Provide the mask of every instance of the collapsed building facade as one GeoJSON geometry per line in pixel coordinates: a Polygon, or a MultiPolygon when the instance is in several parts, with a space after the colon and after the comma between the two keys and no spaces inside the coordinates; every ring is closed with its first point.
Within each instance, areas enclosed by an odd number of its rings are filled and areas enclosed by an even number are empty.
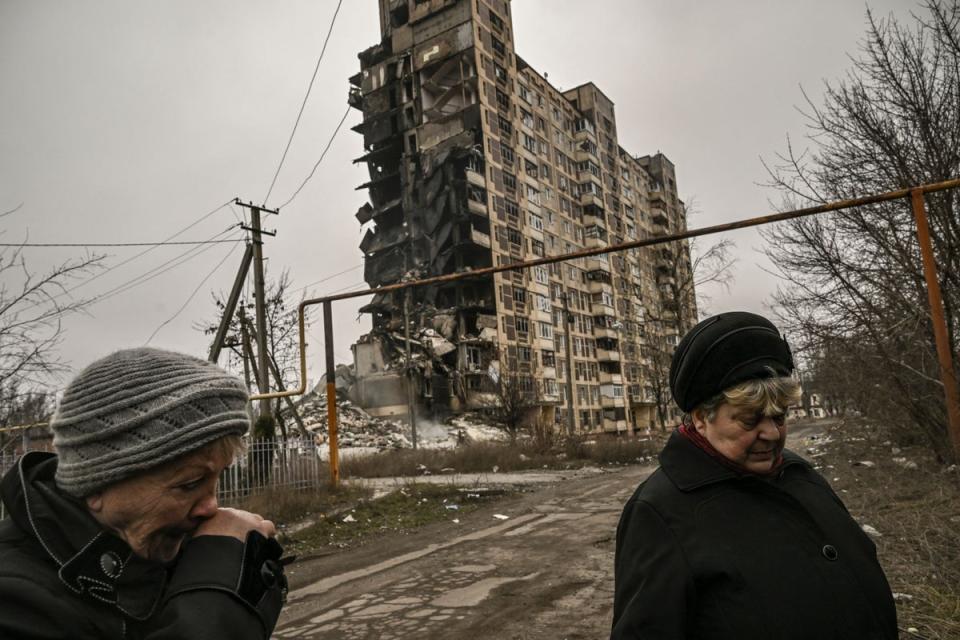
{"type": "MultiPolygon", "coordinates": [[[[364,230],[365,280],[372,288],[417,278],[455,273],[684,230],[684,205],[677,197],[675,168],[663,154],[635,157],[619,145],[613,102],[592,82],[561,92],[515,53],[509,0],[379,0],[382,41],[359,55],[362,70],[351,79],[350,103],[364,114],[355,130],[363,135],[365,154],[356,160],[369,167],[369,201],[356,214],[364,230]]],[[[497,382],[509,378],[536,400],[528,419],[564,424],[571,410],[576,430],[621,432],[654,426],[663,389],[664,357],[697,316],[687,244],[680,243],[377,295],[361,310],[372,315],[372,330],[353,346],[356,381],[351,392],[358,403],[374,415],[402,415],[408,412],[408,383],[419,410],[438,414],[488,408],[497,402],[497,382]],[[572,397],[566,392],[568,367],[572,375],[572,397]]]]}

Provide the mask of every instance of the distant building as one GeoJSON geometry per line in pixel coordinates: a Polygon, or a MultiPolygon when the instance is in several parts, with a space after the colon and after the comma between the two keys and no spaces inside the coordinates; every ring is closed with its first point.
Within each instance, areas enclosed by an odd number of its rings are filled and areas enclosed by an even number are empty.
{"type": "MultiPolygon", "coordinates": [[[[412,278],[443,275],[685,230],[685,209],[678,196],[675,167],[663,154],[636,156],[619,145],[614,102],[591,82],[562,92],[515,53],[510,1],[500,0],[380,0],[381,43],[360,53],[361,72],[352,78],[351,105],[363,111],[364,121],[354,129],[363,135],[365,153],[357,160],[369,166],[369,202],[356,213],[364,229],[365,279],[373,288],[412,278]]],[[[424,411],[443,413],[488,407],[495,399],[496,380],[509,373],[537,402],[528,419],[564,424],[571,410],[578,431],[624,432],[657,426],[659,408],[666,421],[677,418],[665,382],[669,359],[680,335],[698,321],[686,242],[415,289],[408,310],[412,326],[409,346],[404,337],[404,293],[377,294],[362,310],[372,315],[372,331],[353,346],[357,379],[352,394],[371,414],[406,414],[405,349],[411,348],[417,401],[424,411]],[[572,397],[567,397],[567,348],[571,352],[572,397]],[[569,301],[569,323],[563,313],[563,296],[569,301]]]]}

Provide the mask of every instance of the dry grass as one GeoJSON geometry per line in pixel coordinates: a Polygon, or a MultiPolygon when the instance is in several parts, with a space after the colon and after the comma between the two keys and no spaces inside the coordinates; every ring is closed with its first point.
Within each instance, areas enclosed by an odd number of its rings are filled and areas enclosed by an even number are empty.
{"type": "Polygon", "coordinates": [[[342,485],[334,490],[325,481],[314,488],[303,490],[280,488],[269,489],[247,497],[235,505],[238,508],[257,513],[279,525],[288,525],[302,520],[312,515],[320,513],[334,513],[348,508],[360,501],[368,498],[371,492],[367,489],[342,485]]]}
{"type": "Polygon", "coordinates": [[[341,549],[362,544],[384,535],[407,532],[435,522],[446,521],[451,522],[475,510],[483,504],[499,498],[502,492],[472,492],[449,485],[410,484],[381,498],[374,500],[361,500],[349,508],[336,513],[320,514],[313,524],[286,537],[283,542],[286,550],[302,557],[317,554],[321,555],[341,549]]]}
{"type": "Polygon", "coordinates": [[[602,438],[595,442],[572,438],[560,443],[549,442],[534,437],[520,440],[514,443],[475,443],[444,450],[396,450],[347,459],[342,462],[343,477],[357,478],[411,476],[426,474],[489,472],[495,468],[501,472],[537,469],[569,469],[582,467],[586,465],[627,464],[649,461],[661,447],[660,442],[631,438],[602,438]]]}
{"type": "Polygon", "coordinates": [[[937,463],[929,451],[920,446],[904,447],[895,452],[896,446],[887,430],[869,424],[862,420],[848,420],[830,429],[833,442],[823,448],[827,453],[815,460],[858,522],[872,526],[882,534],[875,539],[880,560],[894,592],[902,595],[897,600],[898,618],[902,638],[944,640],[960,638],[960,472],[952,471],[937,463]],[[864,461],[874,462],[873,467],[856,464],[864,461]],[[916,468],[908,468],[908,461],[916,464],[916,468]],[[895,463],[894,458],[906,459],[895,463]]]}

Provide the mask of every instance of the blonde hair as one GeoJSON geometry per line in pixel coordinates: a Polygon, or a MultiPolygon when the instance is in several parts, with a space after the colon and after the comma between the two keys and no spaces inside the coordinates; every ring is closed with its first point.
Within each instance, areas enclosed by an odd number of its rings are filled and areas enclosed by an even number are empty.
{"type": "Polygon", "coordinates": [[[729,388],[702,403],[697,409],[704,412],[706,420],[711,421],[716,417],[717,410],[722,404],[726,403],[738,408],[761,413],[765,416],[770,417],[786,413],[789,406],[799,404],[802,392],[800,384],[793,377],[768,377],[770,378],[753,379],[729,388]]]}
{"type": "Polygon", "coordinates": [[[211,454],[233,462],[245,454],[247,449],[247,444],[241,436],[236,434],[228,434],[210,442],[200,449],[206,449],[211,454]]]}

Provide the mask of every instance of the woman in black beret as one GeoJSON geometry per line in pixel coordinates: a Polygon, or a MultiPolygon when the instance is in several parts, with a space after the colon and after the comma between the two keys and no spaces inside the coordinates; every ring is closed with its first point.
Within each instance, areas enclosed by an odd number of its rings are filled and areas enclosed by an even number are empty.
{"type": "Polygon", "coordinates": [[[799,456],[785,449],[787,409],[799,401],[801,389],[792,375],[794,365],[789,347],[772,322],[754,313],[735,312],[716,315],[696,325],[679,343],[671,364],[670,385],[675,400],[686,416],[659,456],[660,466],[636,491],[625,506],[617,531],[614,614],[611,639],[658,639],[896,640],[896,612],[889,586],[877,559],[876,549],[823,477],[799,456]]]}

